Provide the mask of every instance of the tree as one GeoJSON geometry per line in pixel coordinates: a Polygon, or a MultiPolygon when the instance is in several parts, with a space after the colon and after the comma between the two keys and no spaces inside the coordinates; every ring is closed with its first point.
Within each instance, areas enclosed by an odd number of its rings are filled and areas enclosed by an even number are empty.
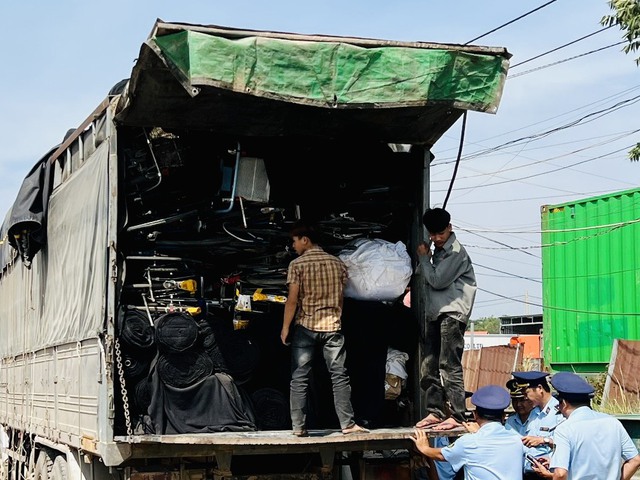
{"type": "MultiPolygon", "coordinates": [[[[611,15],[606,15],[601,19],[600,23],[604,26],[610,27],[616,25],[624,32],[623,38],[628,43],[623,49],[625,53],[640,51],[640,0],[610,0],[608,4],[610,8],[614,13],[611,15]]],[[[628,154],[631,161],[640,161],[640,142],[628,154]]],[[[636,57],[635,61],[637,65],[640,65],[640,57],[636,57]]]]}
{"type": "MultiPolygon", "coordinates": [[[[500,333],[500,322],[499,318],[495,317],[483,317],[474,321],[474,330],[481,331],[485,331],[491,334],[496,334],[500,333]]],[[[470,321],[467,326],[468,331],[470,327],[470,321]]]]}

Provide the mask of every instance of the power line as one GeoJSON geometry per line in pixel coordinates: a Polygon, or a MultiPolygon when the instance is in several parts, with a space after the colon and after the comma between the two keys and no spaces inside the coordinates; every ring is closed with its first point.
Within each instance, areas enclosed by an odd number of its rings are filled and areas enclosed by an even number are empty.
{"type": "Polygon", "coordinates": [[[552,0],[518,17],[487,32],[466,42],[465,45],[467,45],[484,37],[490,34],[523,18],[551,4],[557,0],[552,0]]]}
{"type": "MultiPolygon", "coordinates": [[[[530,124],[496,135],[482,139],[481,142],[485,142],[491,140],[515,133],[516,132],[530,128],[548,122],[584,109],[590,107],[600,104],[613,99],[621,97],[635,90],[640,89],[640,85],[637,85],[624,90],[617,93],[600,99],[582,106],[540,121],[530,124]]],[[[444,157],[442,162],[437,162],[438,165],[449,163],[444,161],[453,157],[444,157]]],[[[446,152],[451,150],[454,148],[449,148],[447,149],[441,151],[446,152]]],[[[480,142],[476,142],[473,144],[479,144],[480,142]]]]}
{"type": "Polygon", "coordinates": [[[527,255],[531,256],[535,258],[540,259],[540,257],[524,250],[518,247],[514,247],[503,242],[493,239],[472,231],[469,231],[463,228],[457,227],[462,230],[492,242],[512,250],[521,252],[527,255]]]}
{"type": "Polygon", "coordinates": [[[467,114],[468,110],[465,110],[463,114],[463,119],[462,123],[460,139],[458,152],[452,176],[445,199],[444,198],[443,208],[446,208],[447,203],[449,199],[454,183],[457,174],[462,152],[463,147],[466,128],[467,114]]]}
{"type": "MultiPolygon", "coordinates": [[[[523,164],[508,168],[502,168],[498,171],[492,172],[483,172],[464,176],[459,178],[463,179],[486,176],[488,175],[493,176],[497,174],[501,174],[505,172],[515,170],[545,163],[565,157],[574,155],[581,152],[615,142],[626,137],[640,132],[640,128],[629,132],[619,134],[615,138],[611,138],[607,140],[580,148],[575,150],[552,157],[525,164],[523,164]]],[[[432,180],[432,183],[441,183],[447,180],[432,180]]]]}
{"type": "MultiPolygon", "coordinates": [[[[599,156],[593,157],[565,166],[526,176],[512,179],[506,179],[501,181],[466,187],[459,187],[458,190],[464,190],[475,189],[483,187],[499,185],[528,179],[545,175],[570,168],[579,165],[604,158],[611,155],[625,151],[625,152],[636,145],[632,144],[622,148],[599,156]]],[[[434,192],[440,192],[444,190],[434,190],[434,192]]]]}
{"type": "MultiPolygon", "coordinates": [[[[465,156],[461,161],[466,161],[501,150],[509,146],[513,146],[523,142],[527,142],[540,139],[563,130],[582,124],[586,124],[585,120],[590,119],[589,122],[622,108],[635,104],[640,98],[640,94],[636,96],[626,99],[606,108],[589,113],[577,119],[563,125],[545,131],[506,142],[502,144],[472,153],[465,156]]],[[[436,165],[443,165],[452,162],[440,162],[436,165]]]]}
{"type": "Polygon", "coordinates": [[[533,306],[537,306],[549,310],[561,311],[575,313],[580,313],[597,315],[616,316],[640,316],[640,312],[606,312],[590,310],[586,310],[572,309],[547,305],[543,305],[542,303],[538,303],[521,300],[494,292],[478,287],[479,290],[492,295],[509,300],[533,306]]]}
{"type": "Polygon", "coordinates": [[[470,233],[475,234],[479,232],[485,233],[504,234],[535,234],[558,233],[574,232],[599,229],[609,229],[622,227],[640,222],[640,218],[632,220],[607,224],[573,228],[546,230],[529,230],[525,231],[505,230],[471,229],[461,227],[458,225],[454,225],[455,228],[470,233]]]}
{"type": "Polygon", "coordinates": [[[510,69],[512,69],[529,62],[554,52],[571,45],[590,37],[608,29],[612,26],[608,26],[577,39],[548,51],[535,56],[525,60],[521,62],[510,66],[510,69]]]}
{"type": "Polygon", "coordinates": [[[511,75],[508,75],[507,79],[512,79],[521,76],[540,70],[563,63],[585,56],[595,53],[626,43],[626,41],[619,42],[584,53],[567,58],[548,64],[531,69],[511,75]]]}
{"type": "Polygon", "coordinates": [[[496,272],[505,274],[511,277],[518,278],[531,281],[538,283],[542,283],[542,281],[541,280],[528,277],[522,276],[501,270],[497,269],[473,262],[473,266],[478,266],[496,272]]]}
{"type": "MultiPolygon", "coordinates": [[[[532,197],[523,197],[503,199],[490,200],[480,201],[476,200],[467,202],[454,202],[454,205],[468,205],[491,204],[495,203],[516,202],[536,200],[545,200],[551,198],[557,198],[559,197],[566,198],[567,194],[561,195],[542,196],[532,197]]],[[[568,194],[571,195],[597,195],[611,192],[608,190],[600,190],[602,191],[586,192],[575,194],[568,194]]]]}

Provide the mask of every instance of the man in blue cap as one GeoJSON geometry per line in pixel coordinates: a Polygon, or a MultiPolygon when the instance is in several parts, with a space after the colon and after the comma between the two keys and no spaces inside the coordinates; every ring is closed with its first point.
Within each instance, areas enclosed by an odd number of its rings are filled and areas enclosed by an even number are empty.
{"type": "MultiPolygon", "coordinates": [[[[553,436],[557,425],[563,420],[561,416],[556,415],[558,402],[551,394],[551,389],[546,379],[549,373],[538,371],[517,371],[512,373],[515,380],[524,388],[525,394],[539,410],[529,423],[527,434],[521,439],[527,449],[526,453],[534,457],[549,457],[554,446],[553,436]]],[[[525,460],[525,479],[530,480],[541,478],[534,470],[531,462],[525,460]]]]}
{"type": "Polygon", "coordinates": [[[560,372],[551,377],[551,384],[557,392],[556,396],[559,401],[559,410],[567,420],[558,426],[555,432],[555,450],[551,458],[550,465],[553,475],[544,467],[537,468],[538,471],[555,480],[596,478],[600,480],[630,480],[640,466],[640,456],[636,447],[621,423],[612,416],[592,410],[590,404],[594,389],[585,379],[571,372],[560,372]]]}
{"type": "MultiPolygon", "coordinates": [[[[431,459],[448,461],[456,472],[464,468],[465,479],[490,480],[521,480],[523,468],[523,446],[519,435],[514,431],[505,429],[502,423],[505,416],[504,411],[510,403],[509,393],[503,387],[496,385],[488,385],[477,390],[471,397],[471,403],[476,406],[474,418],[480,428],[474,434],[462,436],[448,446],[441,448],[430,447],[427,433],[418,427],[412,440],[420,452],[431,459]]],[[[470,425],[464,421],[463,425],[469,429],[470,425]]]]}

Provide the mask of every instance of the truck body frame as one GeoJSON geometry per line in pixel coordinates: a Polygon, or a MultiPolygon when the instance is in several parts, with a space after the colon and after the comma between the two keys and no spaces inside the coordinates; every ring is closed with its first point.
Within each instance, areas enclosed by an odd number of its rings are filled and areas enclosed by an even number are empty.
{"type": "MultiPolygon", "coordinates": [[[[310,37],[158,22],[130,79],[110,94],[93,113],[40,161],[22,186],[40,185],[39,206],[24,210],[14,205],[3,225],[2,274],[0,278],[0,421],[9,435],[7,479],[79,480],[177,478],[241,478],[252,475],[295,478],[330,477],[342,461],[362,468],[363,451],[410,449],[411,424],[375,429],[368,433],[346,436],[331,428],[315,428],[307,438],[296,438],[287,430],[141,433],[132,378],[127,372],[137,358],[121,344],[122,316],[138,310],[154,322],[166,312],[212,312],[221,317],[232,316],[240,289],[254,294],[255,281],[232,277],[237,268],[248,278],[254,275],[267,287],[275,273],[277,289],[283,286],[282,267],[287,245],[286,226],[301,212],[322,219],[331,239],[342,249],[353,237],[380,236],[405,243],[410,253],[425,236],[420,217],[428,204],[429,147],[470,106],[456,101],[383,109],[368,105],[332,105],[337,112],[267,94],[246,99],[216,82],[188,79],[163,39],[165,35],[201,35],[228,43],[245,39],[336,43],[336,37],[310,37]],[[258,458],[284,454],[319,457],[315,467],[276,473],[272,465],[259,466],[258,458]],[[396,123],[386,130],[384,116],[398,123],[403,118],[416,127],[405,131],[396,123]],[[182,272],[198,286],[193,292],[174,285],[183,281],[182,272]],[[368,218],[372,204],[393,220],[368,218]],[[168,271],[178,271],[174,277],[158,280],[149,273],[168,271]],[[260,116],[280,119],[276,126],[258,120],[260,116]],[[354,211],[364,211],[361,223],[351,217],[354,211]],[[423,127],[415,118],[432,121],[433,127],[423,127]],[[325,182],[327,187],[310,188],[316,182],[325,182]],[[260,263],[255,271],[243,264],[260,263]]],[[[501,66],[492,100],[496,108],[508,66],[506,50],[446,46],[445,51],[498,59],[501,66]]],[[[343,39],[363,49],[388,47],[409,48],[413,46],[365,39],[343,39]]],[[[277,302],[262,302],[264,324],[282,319],[277,302]]],[[[423,285],[413,282],[413,313],[423,318],[423,285]]],[[[413,422],[421,412],[419,388],[414,388],[413,422]]],[[[417,360],[409,373],[409,385],[417,387],[417,360]]]]}

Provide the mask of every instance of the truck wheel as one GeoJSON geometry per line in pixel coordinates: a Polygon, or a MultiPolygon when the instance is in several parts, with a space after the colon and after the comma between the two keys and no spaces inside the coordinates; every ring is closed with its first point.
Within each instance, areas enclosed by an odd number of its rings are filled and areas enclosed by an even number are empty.
{"type": "Polygon", "coordinates": [[[34,476],[34,480],[51,480],[51,474],[53,467],[54,463],[49,452],[43,448],[39,453],[35,468],[34,476]]]}
{"type": "Polygon", "coordinates": [[[51,473],[51,480],[67,480],[68,476],[68,469],[67,462],[64,455],[58,455],[55,459],[51,473]]]}

